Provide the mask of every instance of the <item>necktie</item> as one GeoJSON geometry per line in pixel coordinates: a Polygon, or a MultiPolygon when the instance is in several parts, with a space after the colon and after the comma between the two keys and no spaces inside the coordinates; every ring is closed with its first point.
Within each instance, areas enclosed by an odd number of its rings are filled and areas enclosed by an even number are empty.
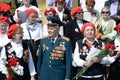
{"type": "Polygon", "coordinates": [[[51,40],[52,47],[54,43],[54,41],[55,39],[53,37],[51,40]]]}

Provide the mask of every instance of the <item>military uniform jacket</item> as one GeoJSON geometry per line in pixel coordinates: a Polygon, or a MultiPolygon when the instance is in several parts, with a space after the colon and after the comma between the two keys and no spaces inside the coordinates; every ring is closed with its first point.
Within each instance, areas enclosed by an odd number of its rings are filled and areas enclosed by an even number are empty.
{"type": "Polygon", "coordinates": [[[69,38],[63,37],[62,37],[59,35],[56,40],[54,44],[53,43],[53,47],[51,43],[51,38],[49,37],[42,39],[41,38],[39,51],[38,62],[37,68],[38,72],[38,76],[40,77],[40,80],[61,80],[70,79],[71,74],[72,58],[72,53],[71,44],[69,40],[66,40],[69,38]]]}

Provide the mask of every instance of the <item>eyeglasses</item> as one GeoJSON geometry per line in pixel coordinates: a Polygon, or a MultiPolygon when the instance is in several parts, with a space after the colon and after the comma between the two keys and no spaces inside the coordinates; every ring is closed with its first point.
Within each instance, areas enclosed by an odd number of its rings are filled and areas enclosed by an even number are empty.
{"type": "Polygon", "coordinates": [[[107,13],[106,14],[110,13],[107,11],[106,12],[104,11],[100,12],[103,14],[107,13]]]}
{"type": "Polygon", "coordinates": [[[85,12],[80,12],[77,14],[83,14],[85,12]]]}

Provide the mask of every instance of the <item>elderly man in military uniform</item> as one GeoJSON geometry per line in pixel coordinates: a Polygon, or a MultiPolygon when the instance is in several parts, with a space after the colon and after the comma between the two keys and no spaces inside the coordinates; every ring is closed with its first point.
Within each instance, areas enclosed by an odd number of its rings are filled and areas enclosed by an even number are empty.
{"type": "Polygon", "coordinates": [[[71,74],[72,58],[72,51],[70,39],[66,37],[59,35],[59,31],[60,27],[62,24],[62,23],[58,18],[49,16],[50,17],[47,17],[48,22],[47,26],[48,24],[48,32],[49,36],[45,37],[40,40],[40,45],[39,49],[38,62],[37,67],[38,73],[38,77],[39,75],[40,80],[71,80],[70,77],[71,79],[71,74]]]}

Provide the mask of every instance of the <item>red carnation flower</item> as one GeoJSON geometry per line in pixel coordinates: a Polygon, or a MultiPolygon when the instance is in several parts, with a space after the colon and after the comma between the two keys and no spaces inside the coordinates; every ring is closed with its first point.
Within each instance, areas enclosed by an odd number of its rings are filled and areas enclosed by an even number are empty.
{"type": "Polygon", "coordinates": [[[110,49],[114,50],[115,48],[114,44],[107,43],[105,46],[105,50],[108,51],[110,49]]]}
{"type": "Polygon", "coordinates": [[[18,63],[16,62],[19,62],[17,58],[10,58],[8,61],[8,62],[10,66],[14,66],[18,63]]]}

